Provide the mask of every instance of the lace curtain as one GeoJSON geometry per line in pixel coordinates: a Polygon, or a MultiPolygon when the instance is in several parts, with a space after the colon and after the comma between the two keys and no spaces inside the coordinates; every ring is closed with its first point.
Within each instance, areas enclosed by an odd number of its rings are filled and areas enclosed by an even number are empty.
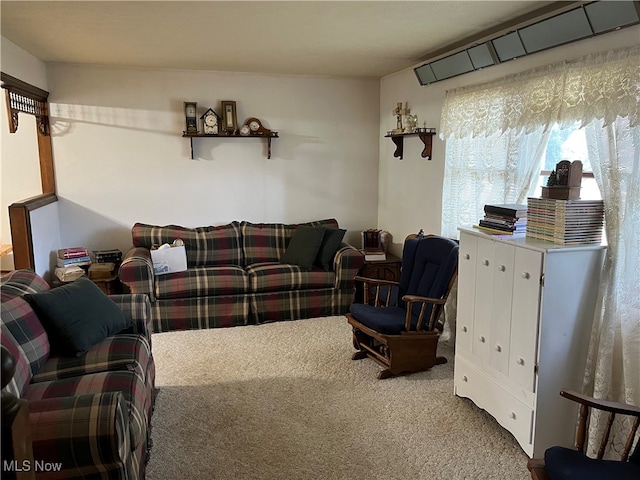
{"type": "MultiPolygon", "coordinates": [[[[445,175],[443,197],[442,235],[458,237],[457,226],[475,223],[482,214],[482,206],[490,201],[523,202],[534,187],[537,176],[525,174],[540,167],[539,156],[547,141],[547,133],[555,122],[565,127],[575,123],[588,127],[589,154],[595,177],[604,199],[608,248],[585,376],[584,392],[593,396],[640,405],[640,63],[640,45],[627,48],[590,55],[577,60],[559,63],[513,75],[492,83],[448,91],[443,108],[440,128],[441,138],[446,139],[445,175]],[[515,144],[524,145],[514,161],[497,162],[497,158],[510,158],[509,149],[515,144]],[[505,181],[500,180],[499,168],[512,170],[504,173],[505,181]],[[513,175],[513,185],[507,185],[506,175],[513,175]],[[495,188],[487,183],[495,181],[495,188]]],[[[446,311],[449,338],[455,330],[455,303],[448,303],[446,311]]],[[[594,416],[589,433],[591,439],[602,430],[606,420],[594,416]]],[[[616,438],[621,430],[618,424],[612,433],[616,438]]]]}
{"type": "MultiPolygon", "coordinates": [[[[602,120],[597,120],[586,126],[587,146],[595,178],[604,199],[608,247],[599,294],[600,301],[595,317],[585,377],[585,391],[597,398],[611,399],[640,406],[640,126],[631,127],[628,118],[619,118],[605,127],[602,120]]],[[[612,434],[612,447],[619,456],[626,438],[618,434],[630,431],[630,418],[619,417],[612,434]]],[[[594,413],[591,418],[589,438],[601,438],[608,419],[606,415],[594,413]]]]}
{"type": "Polygon", "coordinates": [[[556,123],[566,125],[579,121],[583,127],[595,119],[603,120],[605,125],[609,125],[618,117],[629,117],[631,127],[640,124],[640,107],[638,103],[638,87],[640,80],[638,61],[640,46],[626,48],[587,56],[577,60],[558,63],[512,75],[487,84],[458,88],[447,92],[442,112],[440,126],[442,139],[488,136],[513,130],[531,132],[542,126],[547,128],[556,123]]]}

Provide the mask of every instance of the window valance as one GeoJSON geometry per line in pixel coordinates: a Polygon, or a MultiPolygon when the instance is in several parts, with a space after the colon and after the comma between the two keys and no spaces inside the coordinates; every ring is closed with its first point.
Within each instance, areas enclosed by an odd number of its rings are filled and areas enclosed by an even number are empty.
{"type": "Polygon", "coordinates": [[[557,63],[512,75],[490,83],[454,89],[447,92],[443,108],[440,129],[442,138],[466,138],[505,132],[509,130],[531,132],[543,125],[546,129],[556,122],[566,126],[577,121],[583,126],[595,119],[604,121],[605,125],[612,123],[617,117],[628,118],[631,126],[640,125],[640,45],[626,48],[589,55],[575,60],[557,63]]]}

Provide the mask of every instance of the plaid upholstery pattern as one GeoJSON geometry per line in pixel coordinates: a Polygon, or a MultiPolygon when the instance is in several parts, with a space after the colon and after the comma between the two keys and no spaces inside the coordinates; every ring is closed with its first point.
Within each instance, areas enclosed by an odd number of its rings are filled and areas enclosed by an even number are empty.
{"type": "Polygon", "coordinates": [[[17,358],[17,371],[6,390],[29,401],[35,459],[62,463],[62,472],[38,472],[38,478],[70,479],[91,478],[143,479],[148,445],[150,422],[155,391],[155,367],[151,351],[151,304],[147,295],[116,295],[110,297],[134,323],[127,331],[108,338],[79,357],[50,357],[48,338],[30,305],[20,297],[24,294],[47,290],[49,286],[31,270],[18,270],[0,278],[2,298],[2,343],[17,358]]]}
{"type": "Polygon", "coordinates": [[[19,370],[24,367],[24,362],[18,362],[16,375],[20,382],[30,378],[46,361],[50,353],[50,346],[47,334],[32,308],[21,296],[26,293],[36,293],[48,290],[49,286],[43,279],[30,270],[16,270],[0,276],[0,317],[2,324],[1,328],[3,337],[7,335],[9,340],[15,342],[21,355],[29,365],[30,372],[19,370]]]}
{"type": "Polygon", "coordinates": [[[22,270],[16,270],[4,273],[0,275],[0,289],[3,295],[8,296],[5,298],[11,298],[21,296],[26,293],[37,293],[43,291],[49,290],[49,286],[44,279],[34,274],[34,271],[24,269],[22,270]]]}
{"type": "Polygon", "coordinates": [[[331,288],[335,282],[335,272],[326,272],[318,267],[310,271],[304,271],[299,266],[286,264],[274,263],[268,263],[266,264],[255,264],[247,267],[247,271],[252,292],[264,292],[289,290],[308,289],[331,288]]]}
{"type": "Polygon", "coordinates": [[[257,324],[276,321],[305,319],[326,316],[341,315],[347,313],[352,302],[354,294],[353,290],[321,289],[323,290],[298,290],[269,293],[260,293],[250,294],[252,322],[257,324]]]}
{"type": "Polygon", "coordinates": [[[152,306],[153,329],[155,333],[177,330],[197,329],[238,326],[248,324],[249,318],[249,300],[247,295],[237,295],[233,296],[206,297],[166,300],[158,300],[152,306]]]}
{"type": "Polygon", "coordinates": [[[132,294],[144,294],[148,295],[151,301],[155,301],[154,294],[154,272],[149,249],[141,247],[134,247],[126,253],[120,266],[118,275],[121,282],[128,287],[132,294]]]}
{"type": "Polygon", "coordinates": [[[109,392],[122,392],[127,406],[125,410],[128,414],[128,419],[131,447],[136,448],[140,442],[146,442],[146,433],[151,410],[151,399],[146,397],[147,389],[139,373],[131,371],[115,371],[113,372],[103,372],[45,382],[31,383],[23,393],[23,398],[29,401],[41,400],[62,397],[70,397],[91,394],[99,394],[109,392]]]}
{"type": "Polygon", "coordinates": [[[110,297],[120,308],[128,319],[132,320],[132,326],[127,333],[133,333],[143,335],[151,346],[152,331],[151,312],[151,304],[148,296],[141,294],[121,294],[117,295],[110,295],[110,297]]]}
{"type": "Polygon", "coordinates": [[[248,291],[249,277],[242,267],[230,265],[215,267],[197,267],[167,275],[156,276],[155,294],[156,298],[161,299],[219,296],[241,294],[248,291]]]}
{"type": "Polygon", "coordinates": [[[333,269],[335,273],[335,283],[334,288],[338,290],[353,290],[355,283],[354,278],[360,270],[364,264],[364,256],[355,248],[347,244],[343,243],[337,252],[334,258],[334,264],[333,269]]]}
{"type": "Polygon", "coordinates": [[[154,245],[160,245],[164,243],[171,243],[176,239],[182,239],[185,245],[188,267],[231,265],[242,265],[243,263],[240,241],[240,224],[235,221],[226,225],[191,228],[187,228],[175,225],[161,226],[156,226],[139,223],[135,224],[132,229],[132,238],[134,247],[141,247],[150,248],[154,245]]]}
{"type": "MultiPolygon", "coordinates": [[[[294,224],[270,223],[260,223],[256,224],[244,221],[241,223],[242,237],[242,247],[244,254],[245,265],[250,265],[258,263],[278,262],[285,250],[290,240],[298,225],[294,224]]],[[[338,222],[334,219],[327,219],[300,224],[314,227],[324,226],[334,228],[338,228],[338,222]]]]}
{"type": "Polygon", "coordinates": [[[45,462],[62,463],[62,469],[57,472],[38,472],[38,479],[58,480],[103,479],[140,479],[138,462],[132,454],[127,416],[127,406],[123,394],[119,392],[109,392],[95,395],[89,394],[32,401],[29,403],[30,421],[32,425],[39,425],[32,432],[34,458],[45,462]]]}
{"type": "MultiPolygon", "coordinates": [[[[334,315],[347,312],[353,295],[355,276],[365,262],[361,253],[352,246],[343,243],[334,258],[332,271],[327,272],[319,270],[301,271],[298,266],[278,264],[280,259],[299,224],[265,223],[254,223],[243,221],[222,226],[191,229],[171,225],[163,227],[136,223],[132,230],[134,247],[126,254],[119,273],[121,281],[135,294],[147,294],[151,302],[151,315],[154,332],[234,326],[286,318],[308,318],[314,316],[334,315]],[[171,242],[176,238],[182,238],[186,245],[189,267],[186,271],[154,277],[149,250],[145,247],[157,243],[171,242]],[[225,265],[212,265],[226,257],[237,238],[241,251],[237,260],[227,258],[225,265]],[[218,256],[214,258],[214,253],[197,253],[197,249],[212,249],[219,248],[218,256]],[[222,239],[229,234],[233,237],[227,242],[222,239]],[[208,266],[190,266],[207,262],[208,266]]],[[[299,225],[338,228],[336,219],[324,219],[299,225]]]]}
{"type": "Polygon", "coordinates": [[[3,330],[0,336],[1,345],[6,348],[16,361],[16,367],[14,375],[9,383],[5,388],[6,391],[18,398],[21,398],[21,393],[26,385],[28,384],[31,378],[31,369],[26,356],[10,333],[6,332],[3,330]]]}
{"type": "Polygon", "coordinates": [[[151,348],[146,338],[140,335],[128,334],[109,337],[79,357],[51,357],[33,377],[32,382],[40,382],[73,377],[95,373],[122,370],[136,371],[145,382],[148,365],[151,361],[151,348]]]}

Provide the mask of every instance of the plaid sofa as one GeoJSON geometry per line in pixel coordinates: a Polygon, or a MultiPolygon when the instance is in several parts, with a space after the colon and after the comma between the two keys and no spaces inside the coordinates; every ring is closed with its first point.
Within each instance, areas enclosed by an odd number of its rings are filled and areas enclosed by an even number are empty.
{"type": "Polygon", "coordinates": [[[45,329],[23,295],[48,290],[50,286],[31,270],[17,270],[0,276],[1,316],[1,343],[12,355],[16,361],[16,370],[13,379],[5,388],[7,392],[28,401],[34,461],[60,463],[60,471],[36,471],[36,479],[143,479],[149,444],[151,417],[155,392],[155,368],[151,350],[150,304],[146,295],[117,295],[110,297],[132,321],[132,327],[95,345],[79,357],[57,356],[52,349],[45,329]]]}
{"type": "MultiPolygon", "coordinates": [[[[356,247],[343,243],[336,253],[330,271],[315,267],[308,272],[295,265],[278,263],[299,224],[236,222],[227,225],[189,228],[172,225],[159,226],[137,223],[132,228],[133,247],[125,256],[119,270],[120,280],[134,293],[148,295],[151,300],[152,318],[154,332],[234,326],[344,314],[353,300],[354,277],[363,265],[363,257],[356,247]],[[150,254],[151,246],[172,242],[181,238],[186,245],[187,271],[155,276],[150,254]]],[[[338,228],[338,223],[334,218],[300,224],[338,228]]]]}

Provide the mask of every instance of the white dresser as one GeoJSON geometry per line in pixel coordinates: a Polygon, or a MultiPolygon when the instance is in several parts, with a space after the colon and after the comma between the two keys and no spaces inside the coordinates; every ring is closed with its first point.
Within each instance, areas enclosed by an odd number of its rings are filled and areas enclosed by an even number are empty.
{"type": "Polygon", "coordinates": [[[572,446],[575,436],[576,407],[558,394],[561,389],[581,390],[602,265],[606,247],[598,245],[566,247],[523,237],[491,236],[472,229],[460,228],[460,245],[454,386],[455,395],[469,398],[479,407],[488,412],[513,435],[529,456],[542,456],[547,447],[554,445],[572,446]]]}

